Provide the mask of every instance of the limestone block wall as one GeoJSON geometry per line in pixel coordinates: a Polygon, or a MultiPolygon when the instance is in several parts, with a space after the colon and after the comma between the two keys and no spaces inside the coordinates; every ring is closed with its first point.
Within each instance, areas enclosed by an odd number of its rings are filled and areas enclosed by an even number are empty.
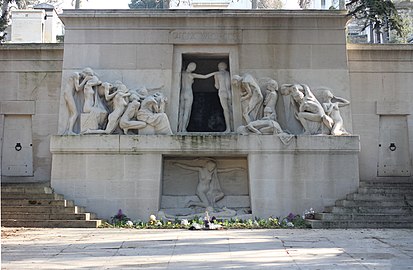
{"type": "MultiPolygon", "coordinates": [[[[345,29],[346,15],[341,11],[273,11],[193,10],[189,11],[181,10],[132,11],[122,10],[115,11],[67,10],[60,16],[65,24],[65,41],[62,83],[66,83],[68,75],[89,66],[96,71],[101,80],[112,82],[120,80],[133,90],[145,86],[149,88],[159,88],[170,99],[166,110],[174,132],[177,128],[181,72],[184,68],[182,59],[184,55],[209,56],[221,56],[227,58],[231,75],[240,74],[248,72],[258,79],[271,77],[281,83],[304,83],[312,87],[326,86],[332,88],[335,95],[348,99],[350,95],[346,50],[345,29]]],[[[234,127],[241,126],[242,122],[239,93],[233,94],[234,127]]],[[[59,134],[63,134],[66,127],[67,112],[64,108],[64,102],[62,98],[59,119],[59,134]]],[[[351,108],[348,106],[340,109],[348,130],[352,131],[351,108]]]]}
{"type": "Polygon", "coordinates": [[[50,136],[57,133],[57,128],[63,54],[63,46],[56,44],[17,44],[9,45],[3,44],[0,48],[0,142],[2,181],[7,182],[18,181],[22,182],[39,181],[50,181],[51,164],[50,143],[50,136]],[[16,143],[20,143],[23,148],[19,151],[15,150],[16,143]]]}
{"type": "MultiPolygon", "coordinates": [[[[237,135],[215,136],[210,135],[186,136],[175,135],[171,136],[154,135],[146,136],[110,135],[72,136],[56,136],[51,139],[51,151],[53,155],[52,186],[55,190],[78,204],[86,206],[88,210],[97,213],[99,217],[109,219],[120,208],[132,219],[147,220],[148,216],[160,210],[163,180],[169,180],[163,176],[162,170],[171,170],[171,166],[162,168],[163,161],[207,157],[237,161],[247,159],[248,187],[252,215],[259,217],[280,216],[287,215],[291,212],[299,213],[311,207],[318,210],[333,204],[336,200],[357,189],[359,181],[358,168],[359,136],[297,136],[287,145],[283,144],[277,136],[265,136],[255,135],[247,136],[237,135]]],[[[197,181],[196,174],[192,181],[197,181]]]]}
{"type": "Polygon", "coordinates": [[[361,149],[359,161],[360,173],[360,179],[364,180],[385,178],[386,172],[381,170],[393,165],[396,167],[393,176],[407,177],[411,176],[413,145],[413,119],[412,115],[413,111],[412,103],[413,97],[412,87],[413,83],[413,47],[409,45],[352,45],[348,46],[348,55],[354,133],[360,135],[361,149]],[[388,151],[389,143],[394,142],[396,146],[396,151],[388,151]],[[390,138],[386,141],[386,130],[393,134],[387,134],[390,138]],[[400,124],[388,124],[387,122],[400,122],[400,124]]]}

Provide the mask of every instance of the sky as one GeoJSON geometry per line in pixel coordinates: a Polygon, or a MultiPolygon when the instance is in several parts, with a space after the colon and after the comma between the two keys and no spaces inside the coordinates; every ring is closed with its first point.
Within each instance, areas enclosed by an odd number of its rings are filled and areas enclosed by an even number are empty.
{"type": "MultiPolygon", "coordinates": [[[[128,4],[129,2],[130,4],[130,0],[87,0],[89,1],[83,0],[82,3],[82,8],[87,9],[129,9],[128,4]]],[[[72,0],[64,0],[63,5],[62,3],[61,8],[66,9],[74,8],[71,5],[72,0]]]]}
{"type": "MultiPolygon", "coordinates": [[[[87,9],[129,9],[128,4],[131,0],[87,0],[89,1],[83,0],[82,4],[82,8],[87,9]]],[[[297,8],[297,0],[284,0],[285,9],[293,9],[297,8]]],[[[63,9],[70,9],[74,7],[71,4],[72,0],[64,0],[62,5],[60,7],[63,9]]]]}

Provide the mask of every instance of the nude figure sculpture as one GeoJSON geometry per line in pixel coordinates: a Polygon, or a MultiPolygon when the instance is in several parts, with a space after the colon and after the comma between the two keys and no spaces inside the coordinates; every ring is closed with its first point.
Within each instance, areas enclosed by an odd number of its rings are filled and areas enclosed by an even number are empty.
{"type": "Polygon", "coordinates": [[[343,98],[334,96],[330,90],[324,89],[323,90],[319,90],[318,97],[322,103],[323,108],[326,114],[331,117],[334,123],[333,123],[330,134],[335,136],[346,135],[350,135],[345,129],[343,125],[343,120],[339,108],[342,107],[347,106],[351,103],[349,101],[343,98]],[[336,100],[335,102],[331,101],[334,99],[336,100]]]}
{"type": "Polygon", "coordinates": [[[195,79],[206,79],[213,76],[216,73],[212,73],[205,75],[197,74],[192,72],[196,70],[196,63],[192,62],[188,64],[186,71],[182,71],[181,78],[181,88],[179,109],[179,113],[178,132],[187,132],[187,127],[189,123],[192,107],[193,100],[193,96],[192,85],[195,79]]]}
{"type": "Polygon", "coordinates": [[[87,113],[91,112],[94,105],[95,99],[95,92],[93,88],[94,86],[98,86],[102,83],[91,68],[86,68],[81,72],[81,76],[84,77],[85,82],[84,87],[84,100],[83,113],[87,113]]]}
{"type": "Polygon", "coordinates": [[[119,123],[119,127],[123,130],[124,134],[127,135],[129,130],[134,129],[141,129],[147,126],[146,122],[135,120],[133,119],[136,118],[138,111],[140,107],[140,103],[136,100],[134,100],[128,104],[128,106],[120,119],[119,123]]]}
{"type": "Polygon", "coordinates": [[[182,163],[174,162],[173,165],[185,169],[193,171],[198,172],[198,184],[196,190],[196,194],[200,200],[199,202],[192,201],[188,202],[187,207],[195,206],[206,207],[210,206],[215,207],[216,203],[224,197],[224,194],[222,190],[219,182],[218,173],[224,172],[228,172],[238,170],[243,170],[243,168],[228,168],[218,169],[216,161],[213,159],[205,159],[203,166],[195,166],[189,165],[182,163]]]}
{"type": "Polygon", "coordinates": [[[311,123],[324,123],[331,131],[334,121],[325,113],[324,109],[320,103],[316,98],[308,86],[304,84],[300,85],[293,85],[291,88],[291,95],[296,102],[298,103],[299,107],[298,112],[296,116],[301,123],[304,128],[304,135],[313,135],[320,134],[319,131],[314,129],[311,125],[311,123]],[[299,90],[299,89],[303,89],[304,93],[299,90]]]}
{"type": "Polygon", "coordinates": [[[260,116],[260,114],[263,102],[263,96],[261,92],[260,87],[251,74],[246,74],[242,76],[234,75],[231,83],[241,91],[241,103],[247,100],[247,105],[243,107],[243,117],[246,123],[257,120],[260,116]]]}
{"type": "Polygon", "coordinates": [[[218,94],[223,111],[224,115],[225,125],[226,123],[226,130],[223,132],[231,132],[232,112],[232,103],[231,82],[230,75],[227,69],[227,64],[221,61],[218,65],[218,72],[215,72],[214,76],[215,82],[215,88],[218,89],[218,94]]]}
{"type": "Polygon", "coordinates": [[[73,129],[74,129],[74,125],[78,117],[79,113],[77,108],[76,105],[74,97],[75,93],[81,90],[86,82],[84,79],[82,83],[79,83],[80,79],[80,74],[76,72],[72,74],[69,76],[68,81],[64,86],[63,89],[63,95],[68,113],[68,126],[65,132],[65,134],[70,135],[74,135],[76,134],[73,129]]]}

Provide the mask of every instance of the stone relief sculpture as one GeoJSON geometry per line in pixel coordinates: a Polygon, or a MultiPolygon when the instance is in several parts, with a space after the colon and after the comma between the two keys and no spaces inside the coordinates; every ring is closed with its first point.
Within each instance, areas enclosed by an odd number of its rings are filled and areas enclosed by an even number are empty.
{"type": "Polygon", "coordinates": [[[276,104],[278,100],[278,92],[277,94],[278,88],[278,84],[274,79],[273,81],[272,79],[268,81],[267,86],[267,93],[263,103],[264,105],[264,112],[267,108],[270,110],[271,114],[274,114],[273,118],[276,120],[277,119],[276,104]]]}
{"type": "Polygon", "coordinates": [[[300,86],[304,89],[304,94],[298,90],[299,85],[294,85],[292,88],[292,94],[293,98],[299,105],[299,111],[297,115],[297,119],[301,122],[305,130],[304,135],[311,135],[320,134],[314,122],[319,124],[324,123],[330,130],[332,127],[333,121],[325,112],[319,101],[316,98],[308,86],[304,84],[300,86]]]}
{"type": "MultiPolygon", "coordinates": [[[[285,119],[290,119],[290,114],[298,120],[304,131],[303,135],[346,135],[350,134],[343,128],[343,120],[340,113],[339,108],[349,105],[349,101],[343,98],[335,97],[329,89],[317,89],[314,94],[308,85],[302,84],[283,84],[280,90],[281,94],[289,97],[287,104],[284,102],[285,115],[285,119]]],[[[266,83],[258,84],[256,79],[251,74],[245,74],[242,76],[238,75],[234,75],[232,79],[233,86],[239,90],[241,94],[241,103],[243,118],[247,124],[237,128],[237,133],[244,135],[254,134],[265,135],[278,135],[283,143],[287,143],[291,140],[292,136],[286,127],[284,130],[277,121],[278,84],[274,79],[263,78],[258,81],[266,83]],[[264,107],[264,117],[258,117],[261,113],[262,107],[264,107]],[[264,99],[262,93],[266,93],[264,99]]],[[[295,135],[302,134],[297,132],[295,135]]]]}
{"type": "Polygon", "coordinates": [[[189,123],[192,108],[193,100],[193,96],[192,85],[195,79],[206,79],[215,75],[215,73],[211,73],[206,75],[204,75],[193,73],[196,68],[196,63],[192,62],[188,64],[188,65],[185,71],[182,71],[181,78],[181,89],[180,96],[179,113],[178,132],[187,132],[187,127],[189,123]]]}
{"type": "Polygon", "coordinates": [[[263,104],[263,96],[260,87],[251,74],[246,74],[242,76],[234,75],[232,79],[232,83],[235,88],[238,88],[241,93],[242,114],[245,121],[248,125],[249,122],[257,120],[260,116],[261,109],[263,104]]]}
{"type": "Polygon", "coordinates": [[[172,129],[171,131],[169,120],[167,116],[163,111],[166,103],[166,98],[160,93],[155,93],[155,94],[147,96],[142,102],[139,110],[136,116],[138,120],[146,123],[147,125],[143,129],[151,127],[151,130],[144,132],[147,134],[151,134],[172,135],[172,129]]]}
{"type": "Polygon", "coordinates": [[[216,203],[220,200],[225,196],[221,188],[218,177],[218,173],[224,172],[228,172],[236,170],[243,170],[243,168],[230,168],[218,169],[216,161],[213,159],[205,159],[204,166],[193,166],[176,162],[172,164],[181,168],[193,171],[198,172],[198,183],[196,193],[200,201],[192,201],[188,202],[187,207],[196,206],[205,207],[216,207],[216,203]]]}
{"type": "Polygon", "coordinates": [[[82,134],[110,134],[114,132],[120,127],[125,135],[130,130],[138,130],[144,134],[172,134],[168,118],[165,112],[165,107],[168,99],[159,92],[150,95],[145,87],[138,90],[129,90],[126,85],[119,80],[112,84],[107,82],[101,82],[94,71],[90,68],[86,68],[80,73],[75,73],[70,76],[67,83],[63,89],[63,95],[68,112],[68,127],[65,134],[75,135],[74,126],[78,116],[80,113],[80,129],[82,134]],[[83,89],[83,95],[78,97],[83,99],[83,105],[77,106],[75,102],[75,95],[83,89]]]}
{"type": "MultiPolygon", "coordinates": [[[[204,75],[194,73],[197,64],[190,62],[181,77],[182,82],[180,97],[178,127],[178,131],[185,132],[189,121],[193,99],[192,85],[195,79],[205,79],[213,76],[221,106],[223,110],[226,128],[224,132],[231,132],[233,119],[232,110],[232,87],[240,92],[240,99],[242,118],[246,123],[236,129],[238,134],[278,135],[283,143],[288,143],[293,135],[349,135],[344,126],[344,121],[339,108],[347,106],[351,103],[344,98],[335,96],[329,88],[319,88],[312,91],[307,84],[284,84],[279,88],[276,80],[269,78],[263,78],[256,80],[251,74],[235,75],[231,79],[225,62],[219,62],[217,71],[204,75]],[[281,107],[278,111],[282,118],[280,123],[277,116],[278,91],[282,94],[281,107]],[[294,121],[293,134],[288,130],[290,125],[288,119],[294,121]]],[[[80,134],[106,134],[119,133],[172,135],[169,119],[165,111],[167,99],[161,92],[150,93],[145,87],[135,90],[130,90],[122,81],[117,81],[112,84],[108,82],[102,82],[91,68],[85,68],[80,72],[76,72],[70,75],[62,90],[63,99],[68,113],[65,134],[75,135],[75,124],[80,114],[80,134]]]]}
{"type": "Polygon", "coordinates": [[[331,91],[327,89],[323,89],[318,91],[317,96],[321,103],[326,114],[331,117],[333,121],[333,125],[331,129],[331,135],[339,136],[342,135],[350,135],[345,129],[343,125],[343,120],[340,113],[339,108],[340,107],[348,106],[350,103],[349,101],[343,98],[334,96],[331,91]],[[332,102],[333,98],[337,101],[332,102]]]}
{"type": "Polygon", "coordinates": [[[91,68],[85,68],[81,73],[81,75],[84,79],[86,82],[84,86],[84,101],[83,112],[86,113],[92,112],[91,111],[95,103],[95,90],[92,88],[95,86],[101,85],[102,82],[99,79],[91,68]]]}
{"type": "Polygon", "coordinates": [[[214,76],[215,82],[215,88],[218,89],[218,95],[220,100],[221,106],[223,110],[226,127],[226,130],[223,132],[231,132],[231,125],[233,116],[232,115],[232,101],[231,82],[230,75],[227,69],[227,64],[221,61],[218,65],[218,72],[215,72],[214,76]]]}
{"type": "Polygon", "coordinates": [[[138,130],[143,128],[146,127],[147,123],[142,121],[133,120],[137,115],[140,105],[139,101],[135,100],[133,100],[133,101],[129,103],[127,108],[123,115],[122,116],[119,123],[119,127],[123,130],[124,134],[127,135],[129,130],[138,129],[138,130]]]}
{"type": "Polygon", "coordinates": [[[65,134],[71,135],[75,134],[74,130],[74,126],[79,114],[76,105],[74,97],[75,93],[81,90],[83,86],[86,81],[84,79],[81,85],[79,82],[80,78],[80,74],[76,72],[75,72],[68,78],[68,82],[64,85],[62,90],[63,94],[63,99],[64,97],[66,107],[68,111],[68,126],[65,132],[65,134]]]}

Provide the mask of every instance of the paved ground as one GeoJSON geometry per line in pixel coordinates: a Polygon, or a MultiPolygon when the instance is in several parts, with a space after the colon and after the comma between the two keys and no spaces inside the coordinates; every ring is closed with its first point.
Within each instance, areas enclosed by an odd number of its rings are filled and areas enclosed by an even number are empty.
{"type": "Polygon", "coordinates": [[[2,269],[205,269],[336,269],[396,269],[413,269],[413,230],[246,230],[204,231],[169,230],[100,229],[34,229],[2,228],[2,269]]]}

